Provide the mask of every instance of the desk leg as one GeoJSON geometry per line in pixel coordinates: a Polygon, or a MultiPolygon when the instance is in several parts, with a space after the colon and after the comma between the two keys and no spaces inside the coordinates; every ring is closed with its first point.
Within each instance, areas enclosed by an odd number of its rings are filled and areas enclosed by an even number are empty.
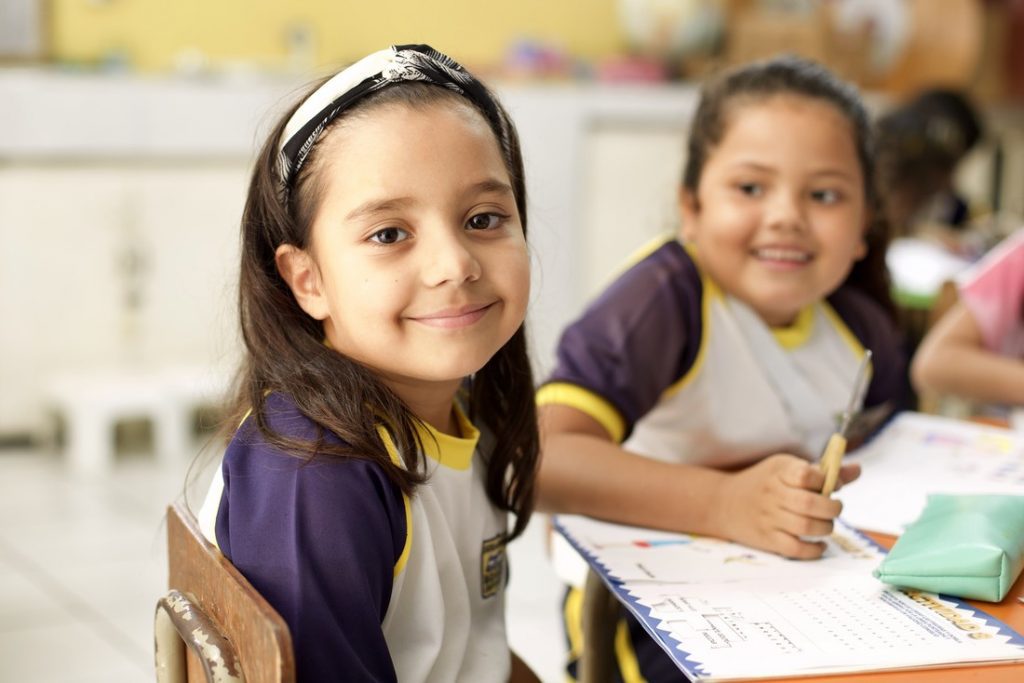
{"type": "Polygon", "coordinates": [[[152,418],[154,429],[154,435],[155,449],[158,460],[165,465],[173,465],[188,461],[192,454],[191,439],[191,414],[186,403],[167,400],[154,411],[152,418]]]}
{"type": "Polygon", "coordinates": [[[580,662],[579,683],[607,683],[613,680],[615,665],[614,642],[619,612],[617,600],[597,573],[591,570],[587,577],[582,610],[583,650],[580,662]]]}
{"type": "Polygon", "coordinates": [[[113,463],[115,447],[113,432],[114,425],[109,415],[100,410],[90,410],[88,406],[83,407],[69,406],[64,409],[66,430],[64,451],[67,462],[73,471],[79,474],[92,475],[106,473],[113,463]]]}

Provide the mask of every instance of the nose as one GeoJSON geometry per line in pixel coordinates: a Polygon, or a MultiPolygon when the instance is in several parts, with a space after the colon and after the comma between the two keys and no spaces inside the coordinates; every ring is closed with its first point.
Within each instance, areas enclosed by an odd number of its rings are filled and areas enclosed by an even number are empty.
{"type": "Polygon", "coordinates": [[[790,231],[802,231],[807,225],[804,205],[800,193],[780,189],[773,193],[769,202],[767,203],[765,221],[768,226],[775,229],[790,231]]]}
{"type": "Polygon", "coordinates": [[[480,278],[482,271],[481,263],[477,258],[463,228],[460,226],[454,229],[450,228],[434,231],[434,235],[423,245],[423,277],[426,285],[433,287],[449,284],[459,284],[476,281],[480,278]]]}

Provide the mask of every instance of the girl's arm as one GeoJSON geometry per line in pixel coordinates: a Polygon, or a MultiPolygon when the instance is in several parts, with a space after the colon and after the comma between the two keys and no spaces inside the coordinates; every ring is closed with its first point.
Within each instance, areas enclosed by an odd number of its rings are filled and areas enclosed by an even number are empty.
{"type": "Polygon", "coordinates": [[[1020,359],[1002,356],[984,348],[980,328],[969,310],[962,302],[957,304],[944,315],[923,340],[912,362],[911,376],[916,389],[954,394],[979,401],[1024,405],[1024,363],[1020,359]]]}
{"type": "MultiPolygon", "coordinates": [[[[628,452],[612,441],[600,423],[581,411],[564,405],[550,404],[539,408],[543,456],[538,481],[538,505],[547,511],[582,514],[619,523],[720,537],[794,558],[815,558],[825,550],[822,543],[804,541],[801,537],[826,535],[831,532],[833,519],[840,513],[841,503],[818,494],[825,478],[816,466],[792,455],[775,454],[739,472],[725,472],[701,466],[667,463],[628,452]]],[[[860,473],[857,465],[844,466],[840,481],[849,482],[860,473]]]]}

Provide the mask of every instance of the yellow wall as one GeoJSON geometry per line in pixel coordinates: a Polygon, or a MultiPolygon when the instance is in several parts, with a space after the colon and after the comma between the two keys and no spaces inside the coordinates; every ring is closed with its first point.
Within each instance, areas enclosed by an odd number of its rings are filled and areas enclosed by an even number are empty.
{"type": "Polygon", "coordinates": [[[616,0],[432,0],[337,0],[333,2],[302,0],[51,0],[51,53],[55,60],[91,63],[119,53],[133,67],[144,70],[173,69],[185,50],[201,53],[211,65],[243,61],[270,68],[307,67],[347,62],[393,43],[426,42],[470,65],[486,66],[498,62],[511,41],[524,36],[538,40],[556,42],[576,57],[593,58],[614,54],[625,45],[616,20],[616,0]],[[313,53],[296,63],[289,56],[287,37],[290,26],[305,25],[313,37],[313,53]]]}

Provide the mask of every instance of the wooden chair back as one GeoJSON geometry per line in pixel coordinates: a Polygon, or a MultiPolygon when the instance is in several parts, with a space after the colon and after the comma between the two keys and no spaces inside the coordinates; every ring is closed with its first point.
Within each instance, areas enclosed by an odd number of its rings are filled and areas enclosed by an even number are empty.
{"type": "Polygon", "coordinates": [[[291,639],[286,623],[230,562],[202,534],[196,520],[182,500],[168,507],[167,518],[170,592],[158,601],[155,618],[156,671],[158,683],[184,683],[188,681],[215,681],[219,683],[294,683],[295,677],[291,639]]]}

